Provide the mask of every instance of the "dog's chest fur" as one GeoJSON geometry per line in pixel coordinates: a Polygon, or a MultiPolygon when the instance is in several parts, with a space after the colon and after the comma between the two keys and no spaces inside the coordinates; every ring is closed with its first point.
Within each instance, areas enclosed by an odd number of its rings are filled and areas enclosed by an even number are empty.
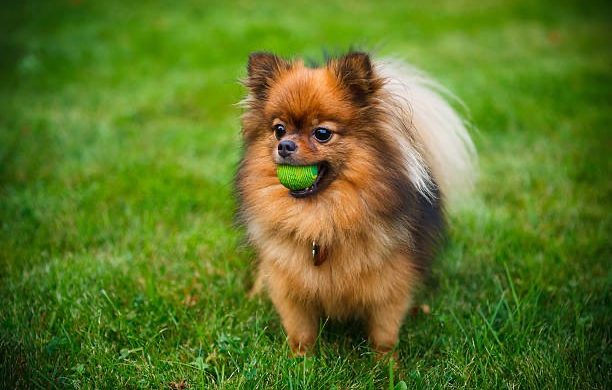
{"type": "Polygon", "coordinates": [[[298,301],[303,301],[317,306],[324,315],[335,318],[363,317],[372,305],[383,305],[387,301],[393,301],[397,292],[406,290],[398,287],[417,281],[416,274],[407,258],[398,251],[384,248],[382,240],[372,237],[368,239],[357,239],[353,242],[341,241],[331,247],[322,249],[327,253],[325,261],[319,266],[315,265],[311,250],[311,243],[299,243],[281,239],[261,240],[266,244],[260,247],[261,259],[260,266],[268,289],[279,289],[298,301]]]}

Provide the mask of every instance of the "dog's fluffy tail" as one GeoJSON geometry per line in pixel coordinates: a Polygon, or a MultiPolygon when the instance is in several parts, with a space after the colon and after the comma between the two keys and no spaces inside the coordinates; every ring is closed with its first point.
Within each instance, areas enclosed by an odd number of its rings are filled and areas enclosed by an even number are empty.
{"type": "Polygon", "coordinates": [[[459,100],[446,89],[416,69],[398,60],[384,60],[377,63],[378,74],[385,79],[384,94],[381,103],[389,114],[388,123],[390,130],[402,134],[395,134],[396,138],[406,140],[402,146],[409,178],[422,193],[429,197],[434,196],[436,183],[440,193],[447,204],[457,200],[470,191],[475,181],[476,167],[476,152],[465,123],[447,101],[449,99],[461,104],[459,100]],[[431,174],[435,182],[431,182],[431,174]]]}

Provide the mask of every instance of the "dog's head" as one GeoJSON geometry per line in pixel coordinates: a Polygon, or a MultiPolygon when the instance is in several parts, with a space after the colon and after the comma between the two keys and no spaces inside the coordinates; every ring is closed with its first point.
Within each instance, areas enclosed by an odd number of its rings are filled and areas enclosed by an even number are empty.
{"type": "Polygon", "coordinates": [[[287,61],[269,53],[255,53],[250,56],[248,66],[248,76],[245,83],[249,91],[247,102],[248,110],[243,119],[243,127],[247,148],[257,148],[269,157],[268,164],[317,165],[319,174],[314,185],[304,190],[288,192],[295,197],[309,197],[323,191],[338,179],[361,182],[366,170],[371,170],[370,164],[378,160],[382,151],[380,136],[376,131],[376,94],[384,82],[376,74],[369,55],[359,52],[353,52],[339,58],[330,60],[323,67],[313,68],[306,67],[302,61],[287,61]]]}

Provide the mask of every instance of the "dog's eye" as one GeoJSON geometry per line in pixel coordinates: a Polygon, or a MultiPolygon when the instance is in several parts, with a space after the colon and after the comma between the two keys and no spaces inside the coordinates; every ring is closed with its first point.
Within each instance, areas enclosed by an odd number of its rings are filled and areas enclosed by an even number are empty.
{"type": "Polygon", "coordinates": [[[286,130],[283,124],[278,124],[274,126],[275,137],[279,140],[285,135],[286,131],[286,130]]]}
{"type": "Polygon", "coordinates": [[[313,134],[316,140],[322,143],[329,141],[333,134],[331,130],[321,127],[319,127],[314,130],[313,134]]]}

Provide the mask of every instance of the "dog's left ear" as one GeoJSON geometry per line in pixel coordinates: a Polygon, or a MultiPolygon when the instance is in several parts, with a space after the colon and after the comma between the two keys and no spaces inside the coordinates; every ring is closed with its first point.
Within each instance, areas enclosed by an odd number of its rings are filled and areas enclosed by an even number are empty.
{"type": "Polygon", "coordinates": [[[363,52],[351,52],[336,60],[330,64],[338,79],[343,86],[346,87],[351,97],[356,103],[365,105],[368,101],[369,97],[382,86],[382,80],[375,75],[372,63],[368,54],[363,52]]]}
{"type": "Polygon", "coordinates": [[[262,52],[250,53],[247,67],[248,75],[247,79],[245,83],[247,87],[256,98],[262,100],[267,98],[268,91],[273,83],[282,71],[289,69],[290,63],[270,53],[262,52]]]}

